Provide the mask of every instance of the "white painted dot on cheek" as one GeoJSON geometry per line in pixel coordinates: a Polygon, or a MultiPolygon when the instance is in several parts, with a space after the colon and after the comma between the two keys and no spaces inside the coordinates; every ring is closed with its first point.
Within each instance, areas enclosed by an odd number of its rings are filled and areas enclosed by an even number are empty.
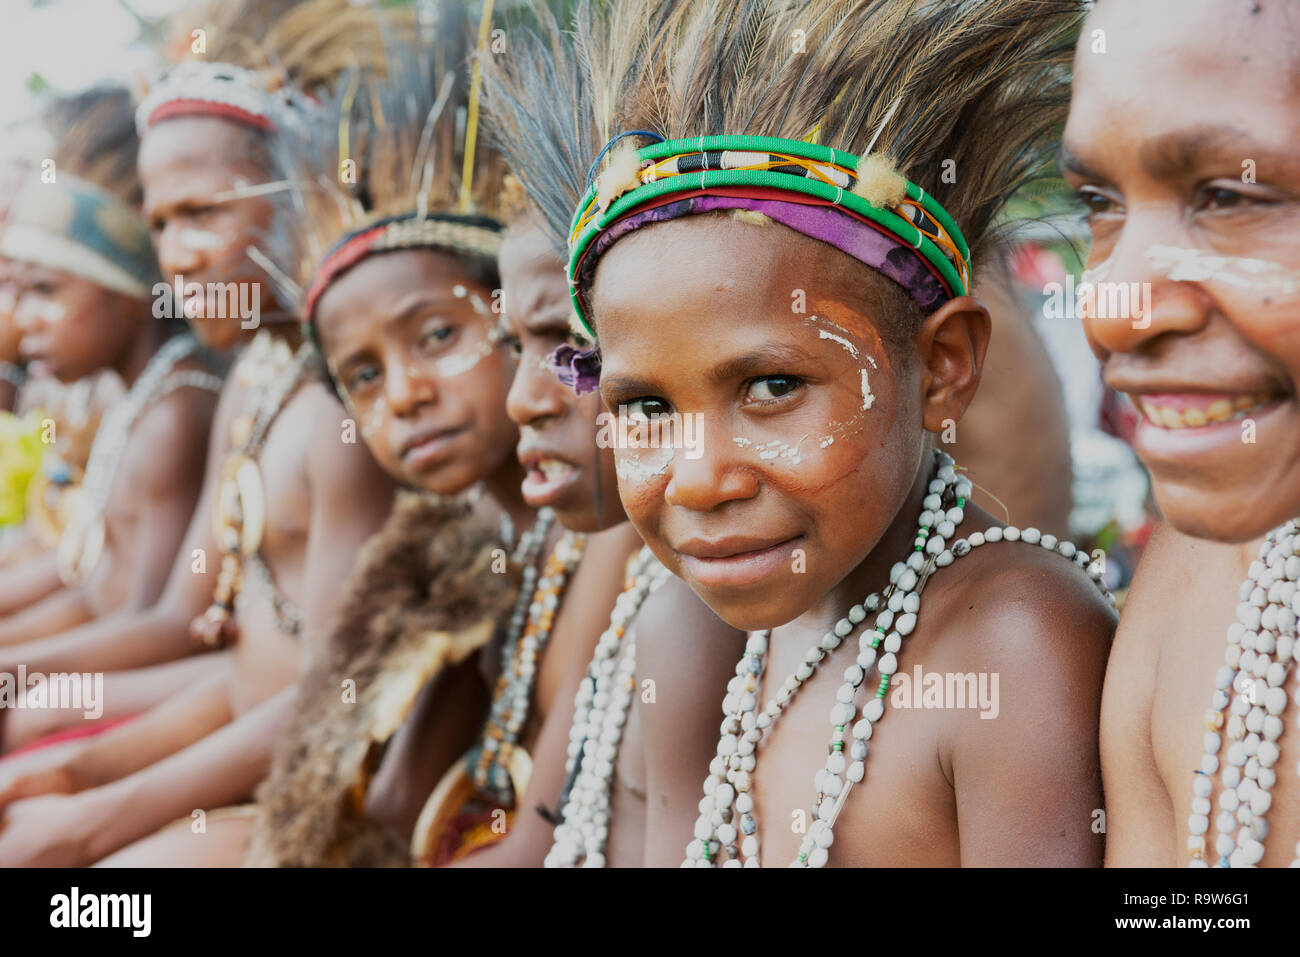
{"type": "Polygon", "coordinates": [[[1095,285],[1106,280],[1110,273],[1113,267],[1113,259],[1109,257],[1092,267],[1086,268],[1081,272],[1081,282],[1095,285]]]}

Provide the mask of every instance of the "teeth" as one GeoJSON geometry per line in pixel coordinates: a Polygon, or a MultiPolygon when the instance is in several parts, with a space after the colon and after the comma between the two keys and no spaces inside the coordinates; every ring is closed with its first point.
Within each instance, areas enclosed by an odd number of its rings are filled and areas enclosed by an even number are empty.
{"type": "Polygon", "coordinates": [[[1181,411],[1168,407],[1160,406],[1140,398],[1138,404],[1143,414],[1153,423],[1167,429],[1193,428],[1245,418],[1247,414],[1273,401],[1274,397],[1266,392],[1252,395],[1241,395],[1229,398],[1217,399],[1205,409],[1191,408],[1181,411]]]}
{"type": "Polygon", "coordinates": [[[547,481],[551,481],[563,477],[572,471],[572,466],[568,463],[557,460],[549,459],[543,459],[538,462],[537,467],[543,474],[547,481]]]}

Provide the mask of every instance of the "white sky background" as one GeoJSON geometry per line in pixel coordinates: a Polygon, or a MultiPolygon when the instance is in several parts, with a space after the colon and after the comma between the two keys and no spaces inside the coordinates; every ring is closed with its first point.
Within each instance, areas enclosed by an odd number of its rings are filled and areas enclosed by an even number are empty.
{"type": "MultiPolygon", "coordinates": [[[[119,0],[40,0],[37,6],[30,0],[0,0],[0,127],[32,114],[38,99],[26,90],[28,78],[38,72],[55,92],[72,92],[111,78],[129,83],[139,76],[149,77],[160,61],[149,47],[136,43],[139,34],[138,21],[119,0]]],[[[131,9],[148,18],[167,16],[183,6],[187,0],[126,0],[131,9]]]]}

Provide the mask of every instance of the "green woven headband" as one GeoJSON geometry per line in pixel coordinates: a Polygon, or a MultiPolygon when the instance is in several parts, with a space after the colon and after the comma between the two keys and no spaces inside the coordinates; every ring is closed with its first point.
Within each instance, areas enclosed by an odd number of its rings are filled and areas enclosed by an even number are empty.
{"type": "MultiPolygon", "coordinates": [[[[871,153],[864,159],[826,146],[776,137],[725,135],[661,141],[615,158],[588,186],[571,223],[568,272],[574,308],[583,328],[594,336],[581,292],[593,276],[596,261],[616,238],[648,222],[720,207],[758,209],[800,231],[833,244],[899,282],[927,309],[969,291],[970,251],[955,222],[935,199],[897,173],[888,160],[871,153]],[[887,260],[881,251],[898,247],[912,248],[926,275],[911,276],[893,256],[887,260]],[[799,200],[780,202],[782,193],[806,196],[816,201],[795,214],[779,210],[799,200]],[[700,202],[673,203],[677,194],[711,198],[700,202]],[[849,235],[855,223],[873,235],[849,235]],[[832,217],[816,215],[818,209],[836,211],[832,217]],[[931,278],[934,288],[917,289],[931,278]],[[892,242],[882,245],[881,235],[892,242]]],[[[601,152],[602,156],[623,137],[617,137],[601,152]]]]}

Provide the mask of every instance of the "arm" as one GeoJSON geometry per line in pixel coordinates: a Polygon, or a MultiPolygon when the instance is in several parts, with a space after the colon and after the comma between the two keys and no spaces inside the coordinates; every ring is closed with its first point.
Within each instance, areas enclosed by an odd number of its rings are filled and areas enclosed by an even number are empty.
{"type": "Polygon", "coordinates": [[[71,670],[109,671],[135,668],[172,660],[198,651],[188,633],[190,620],[204,612],[212,598],[219,569],[219,551],[212,532],[212,514],[220,471],[228,446],[229,423],[237,411],[239,399],[233,376],[223,391],[206,453],[206,473],[200,499],[190,518],[183,548],[176,554],[164,592],[158,602],[143,610],[121,610],[60,634],[0,648],[0,671],[14,671],[20,662],[31,671],[49,672],[71,670]],[[195,552],[202,554],[201,563],[195,563],[195,552]]]}
{"type": "Polygon", "coordinates": [[[566,782],[567,748],[575,710],[574,701],[589,660],[579,655],[569,657],[569,672],[557,692],[558,696],[547,714],[532,755],[533,769],[527,790],[518,806],[508,834],[500,841],[455,862],[453,867],[540,867],[552,845],[555,825],[539,813],[539,806],[555,813],[561,812],[557,802],[566,782]]]}
{"type": "Polygon", "coordinates": [[[64,586],[58,572],[56,557],[52,552],[6,569],[0,575],[0,615],[10,615],[54,593],[64,586]]]}
{"type": "Polygon", "coordinates": [[[86,844],[85,853],[87,861],[95,861],[197,809],[212,809],[248,799],[269,770],[273,742],[287,728],[292,712],[292,689],[286,689],[190,747],[123,779],[73,798],[87,797],[88,818],[99,822],[86,844]]]}
{"type": "Polygon", "coordinates": [[[227,655],[211,661],[213,673],[190,689],[164,702],[136,720],[94,738],[68,753],[55,767],[56,774],[51,778],[44,767],[36,776],[18,775],[0,784],[0,813],[9,802],[50,790],[39,786],[42,781],[60,785],[51,789],[72,793],[98,787],[138,771],[190,745],[229,722],[232,717],[229,706],[231,677],[227,655]]]}
{"type": "MultiPolygon", "coordinates": [[[[136,503],[129,568],[122,591],[124,609],[143,610],[156,602],[162,593],[203,490],[205,469],[212,422],[212,399],[195,389],[181,389],[167,396],[145,411],[134,428],[115,483],[115,492],[125,488],[136,503]]],[[[106,557],[113,561],[119,557],[111,552],[106,557]]]]}
{"type": "Polygon", "coordinates": [[[72,587],[58,590],[4,620],[0,625],[0,646],[9,646],[46,637],[85,623],[94,617],[81,587],[72,587]]]}
{"type": "Polygon", "coordinates": [[[954,710],[947,748],[941,748],[940,766],[951,780],[955,796],[962,866],[1059,867],[1101,866],[1105,836],[1093,828],[1102,803],[1098,745],[1099,702],[1108,647],[1114,627],[1114,614],[1077,569],[1055,568],[1049,580],[1047,562],[1063,565],[1059,558],[1034,556],[1041,568],[1010,566],[1000,573],[978,576],[953,605],[979,609],[972,615],[954,615],[949,646],[957,650],[942,670],[988,675],[992,708],[954,710]],[[1000,677],[995,691],[991,684],[993,673],[1000,677]]]}
{"type": "Polygon", "coordinates": [[[142,770],[104,786],[70,795],[46,795],[12,803],[0,819],[0,866],[85,866],[197,809],[215,808],[248,798],[269,768],[272,743],[289,723],[293,705],[292,689],[287,689],[193,745],[142,770]]]}
{"type": "Polygon", "coordinates": [[[1107,814],[1107,867],[1154,866],[1178,866],[1178,847],[1167,836],[1185,834],[1186,822],[1177,828],[1169,795],[1160,775],[1152,743],[1151,722],[1160,637],[1167,625],[1168,586],[1176,593],[1195,586],[1178,565],[1168,563],[1175,557],[1177,533],[1161,525],[1150,539],[1132,584],[1110,656],[1102,702],[1101,729],[1101,755],[1107,814]]]}
{"type": "Polygon", "coordinates": [[[347,414],[340,403],[320,385],[306,387],[314,391],[312,417],[314,431],[306,460],[307,482],[311,499],[311,513],[306,550],[302,607],[304,611],[303,635],[310,641],[305,650],[311,655],[332,629],[347,591],[340,584],[346,582],[362,545],[381,528],[391,509],[396,486],[374,461],[364,443],[342,443],[342,423],[347,414]]]}
{"type": "Polygon", "coordinates": [[[644,605],[635,622],[638,634],[637,663],[638,693],[633,701],[641,722],[646,789],[646,817],[644,867],[678,867],[681,863],[696,820],[704,775],[716,751],[719,704],[743,651],[746,636],[722,622],[680,579],[670,578],[644,605]],[[655,700],[647,703],[640,692],[646,680],[655,681],[655,700]]]}

